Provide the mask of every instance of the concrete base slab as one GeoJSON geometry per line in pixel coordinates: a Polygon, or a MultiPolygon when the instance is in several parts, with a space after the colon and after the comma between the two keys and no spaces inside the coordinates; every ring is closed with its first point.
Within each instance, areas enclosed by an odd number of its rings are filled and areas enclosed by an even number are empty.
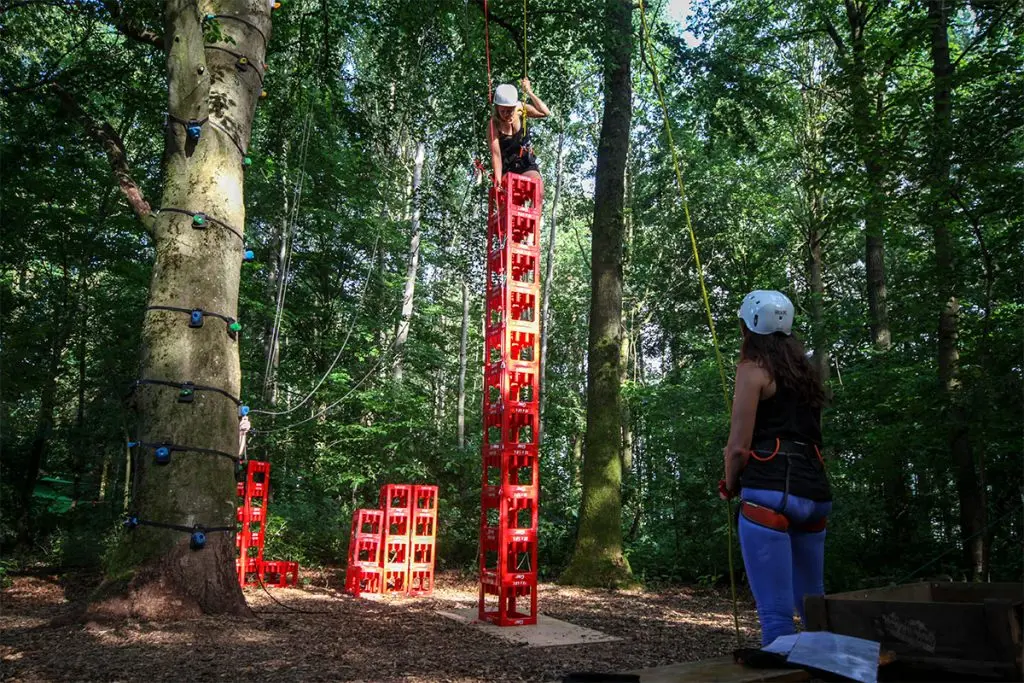
{"type": "Polygon", "coordinates": [[[493,624],[477,621],[478,611],[476,607],[437,611],[442,616],[468,624],[482,631],[512,643],[528,647],[546,647],[616,641],[622,639],[593,630],[581,627],[543,615],[538,615],[538,624],[528,626],[500,627],[493,624]]]}

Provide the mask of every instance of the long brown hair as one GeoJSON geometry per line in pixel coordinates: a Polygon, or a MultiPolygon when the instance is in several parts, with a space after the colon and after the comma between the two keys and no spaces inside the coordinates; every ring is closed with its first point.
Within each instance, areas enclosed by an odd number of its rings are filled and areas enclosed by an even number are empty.
{"type": "Polygon", "coordinates": [[[814,408],[821,408],[826,403],[826,396],[819,374],[807,357],[803,344],[796,336],[777,333],[766,335],[751,333],[741,320],[744,336],[740,351],[741,360],[751,361],[763,368],[775,382],[778,387],[784,387],[796,393],[801,400],[814,408]]]}

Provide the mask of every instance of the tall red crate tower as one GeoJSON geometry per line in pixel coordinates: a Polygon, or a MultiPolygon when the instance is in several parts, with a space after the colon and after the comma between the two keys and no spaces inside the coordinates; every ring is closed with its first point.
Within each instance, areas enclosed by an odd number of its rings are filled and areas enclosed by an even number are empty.
{"type": "Polygon", "coordinates": [[[413,489],[411,535],[411,548],[409,574],[409,592],[413,595],[429,595],[433,593],[437,523],[437,499],[438,487],[433,485],[415,485],[413,489]]]}
{"type": "Polygon", "coordinates": [[[237,484],[237,494],[242,500],[242,505],[238,508],[236,517],[241,527],[236,537],[239,554],[236,563],[240,585],[244,587],[259,584],[263,577],[264,565],[263,555],[266,526],[266,497],[269,491],[269,480],[270,462],[250,460],[246,463],[243,481],[237,484]]]}
{"type": "Polygon", "coordinates": [[[484,383],[484,421],[480,564],[479,619],[502,626],[529,625],[537,623],[537,543],[539,488],[538,437],[539,418],[540,260],[541,189],[537,180],[507,172],[499,187],[490,189],[487,245],[486,322],[484,383]]]}
{"type": "Polygon", "coordinates": [[[411,513],[413,486],[406,484],[386,484],[380,489],[379,506],[383,513],[382,541],[382,593],[404,593],[408,591],[411,529],[411,513]]]}

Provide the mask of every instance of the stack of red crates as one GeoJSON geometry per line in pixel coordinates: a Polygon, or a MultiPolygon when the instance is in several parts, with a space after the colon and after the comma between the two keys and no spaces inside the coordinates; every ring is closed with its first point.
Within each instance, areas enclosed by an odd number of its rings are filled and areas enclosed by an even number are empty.
{"type": "Polygon", "coordinates": [[[358,597],[363,594],[380,594],[383,574],[382,561],[382,545],[383,511],[373,509],[357,509],[354,513],[350,537],[349,554],[346,572],[346,591],[358,597]]]}
{"type": "Polygon", "coordinates": [[[243,481],[237,484],[237,494],[243,501],[237,512],[237,520],[241,526],[236,538],[239,554],[236,563],[240,585],[244,587],[259,584],[263,577],[263,554],[266,524],[266,497],[269,487],[270,462],[250,460],[246,464],[246,468],[243,481]]]}
{"type": "Polygon", "coordinates": [[[429,485],[415,485],[413,489],[411,535],[411,548],[408,584],[410,595],[429,595],[433,593],[437,520],[437,487],[429,485]]]}
{"type": "Polygon", "coordinates": [[[387,484],[381,488],[379,500],[380,509],[359,509],[354,512],[346,574],[346,591],[356,596],[396,593],[427,595],[433,592],[437,519],[437,487],[429,485],[387,484]]]}
{"type": "Polygon", "coordinates": [[[539,418],[540,260],[540,186],[537,180],[510,173],[503,175],[501,186],[490,190],[487,249],[486,314],[482,507],[480,527],[480,586],[478,618],[501,626],[537,624],[537,543],[539,488],[538,437],[539,418]]]}
{"type": "Polygon", "coordinates": [[[236,537],[239,554],[235,565],[242,588],[259,585],[281,587],[298,586],[299,563],[287,561],[267,561],[263,559],[267,514],[267,496],[269,492],[269,480],[270,462],[248,460],[243,481],[237,484],[237,496],[243,499],[236,516],[241,528],[236,537]]]}

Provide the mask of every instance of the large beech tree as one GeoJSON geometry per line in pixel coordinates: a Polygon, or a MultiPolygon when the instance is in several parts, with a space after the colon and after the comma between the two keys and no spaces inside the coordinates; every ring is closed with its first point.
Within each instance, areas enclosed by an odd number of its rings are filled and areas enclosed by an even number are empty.
{"type": "MultiPolygon", "coordinates": [[[[133,390],[137,445],[131,510],[143,524],[128,532],[112,563],[110,590],[96,609],[145,618],[171,618],[200,613],[246,613],[247,608],[235,575],[235,465],[229,457],[238,455],[238,406],[241,384],[238,344],[241,336],[222,318],[207,315],[201,328],[189,327],[189,314],[160,307],[198,309],[236,320],[240,277],[244,254],[244,173],[253,117],[262,91],[272,6],[265,0],[169,0],[164,4],[162,35],[139,22],[117,21],[120,30],[163,49],[166,55],[167,107],[168,114],[163,161],[163,186],[158,209],[152,206],[132,178],[124,144],[110,124],[92,119],[78,94],[58,90],[64,104],[78,113],[106,152],[123,194],[156,247],[143,330],[139,382],[133,390]],[[191,549],[189,533],[145,523],[227,530],[209,532],[203,549],[191,549]],[[172,450],[169,464],[156,464],[154,444],[166,444],[207,451],[172,450]],[[195,389],[191,401],[182,401],[179,387],[145,381],[192,384],[221,391],[195,389]]],[[[114,2],[107,5],[115,20],[123,16],[114,2]]]]}

